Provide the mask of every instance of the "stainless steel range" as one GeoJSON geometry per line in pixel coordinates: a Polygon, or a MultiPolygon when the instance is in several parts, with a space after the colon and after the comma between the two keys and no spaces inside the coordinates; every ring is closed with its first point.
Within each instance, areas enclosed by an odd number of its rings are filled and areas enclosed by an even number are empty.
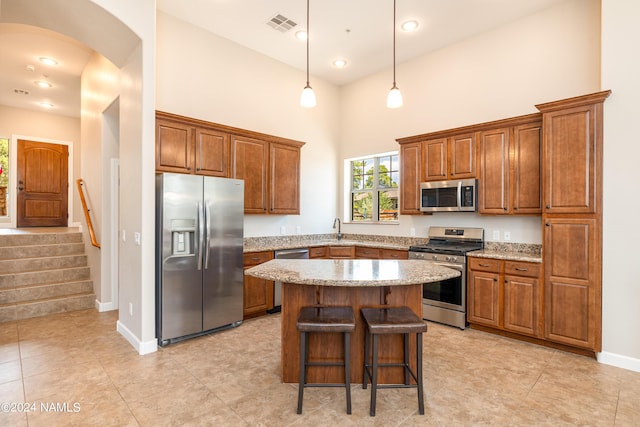
{"type": "Polygon", "coordinates": [[[484,245],[483,228],[430,227],[428,233],[429,240],[427,244],[414,246],[410,246],[409,253],[409,259],[420,259],[457,270],[461,272],[461,276],[456,278],[432,283],[423,284],[423,318],[429,320],[465,329],[466,325],[466,252],[482,249],[484,245]]]}

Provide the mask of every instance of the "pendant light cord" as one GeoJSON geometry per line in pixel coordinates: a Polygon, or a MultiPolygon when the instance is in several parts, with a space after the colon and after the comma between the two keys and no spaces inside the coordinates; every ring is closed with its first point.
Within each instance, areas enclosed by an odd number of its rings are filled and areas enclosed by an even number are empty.
{"type": "Polygon", "coordinates": [[[394,8],[393,13],[393,87],[396,87],[396,27],[396,0],[394,0],[393,4],[394,8]]]}
{"type": "Polygon", "coordinates": [[[306,84],[308,88],[309,86],[309,4],[310,0],[307,0],[307,27],[306,31],[307,35],[306,40],[306,57],[307,79],[306,84]]]}

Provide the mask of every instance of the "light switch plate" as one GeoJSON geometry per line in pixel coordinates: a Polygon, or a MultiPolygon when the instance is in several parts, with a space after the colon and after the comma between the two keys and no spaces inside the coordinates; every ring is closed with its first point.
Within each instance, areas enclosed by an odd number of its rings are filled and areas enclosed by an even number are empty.
{"type": "Polygon", "coordinates": [[[505,231],[504,234],[504,239],[505,241],[509,241],[511,240],[510,236],[510,232],[509,231],[505,231]]]}
{"type": "Polygon", "coordinates": [[[495,241],[499,241],[500,239],[500,231],[498,230],[494,230],[493,233],[493,240],[495,241]]]}

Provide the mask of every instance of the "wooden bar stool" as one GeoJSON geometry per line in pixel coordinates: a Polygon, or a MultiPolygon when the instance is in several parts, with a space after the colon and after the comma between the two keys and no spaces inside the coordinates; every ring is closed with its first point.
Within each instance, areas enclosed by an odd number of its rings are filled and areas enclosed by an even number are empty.
{"type": "Polygon", "coordinates": [[[296,326],[300,334],[300,362],[299,385],[297,414],[302,414],[302,407],[304,388],[309,387],[346,387],[347,414],[351,414],[350,371],[350,333],[355,330],[355,317],[352,307],[342,307],[308,306],[302,307],[298,316],[296,326]],[[342,332],[344,339],[344,357],[343,362],[308,362],[308,333],[326,333],[328,332],[342,332]],[[308,366],[344,366],[345,378],[344,384],[307,384],[307,370],[308,366]]]}
{"type": "Polygon", "coordinates": [[[424,416],[424,409],[422,367],[422,333],[428,329],[425,322],[407,307],[390,307],[388,308],[362,308],[361,312],[366,324],[364,362],[363,389],[367,388],[368,379],[370,379],[372,387],[370,409],[370,415],[375,417],[376,401],[376,393],[378,389],[387,388],[418,388],[418,395],[419,413],[424,416]],[[378,336],[383,334],[404,334],[404,363],[378,363],[378,336]],[[390,384],[378,385],[378,369],[384,367],[404,367],[404,384],[390,384]],[[409,364],[409,336],[412,332],[416,334],[417,368],[415,374],[409,364]],[[369,359],[369,349],[371,340],[372,354],[370,363],[369,359]],[[416,384],[409,383],[411,377],[415,380],[416,384]]]}

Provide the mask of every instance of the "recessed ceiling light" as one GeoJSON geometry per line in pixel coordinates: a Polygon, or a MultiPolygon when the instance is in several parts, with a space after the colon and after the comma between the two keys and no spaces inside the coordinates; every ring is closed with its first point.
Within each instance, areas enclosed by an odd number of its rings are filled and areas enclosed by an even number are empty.
{"type": "Polygon", "coordinates": [[[38,104],[43,108],[50,109],[54,107],[55,106],[51,103],[46,102],[42,102],[38,104]]]}
{"type": "Polygon", "coordinates": [[[27,65],[26,68],[27,71],[31,72],[35,71],[35,67],[32,65],[27,65]]]}
{"type": "Polygon", "coordinates": [[[298,40],[305,41],[306,41],[307,37],[307,33],[305,30],[301,30],[296,32],[295,31],[295,36],[298,40]]]}
{"type": "Polygon", "coordinates": [[[343,68],[347,65],[347,61],[344,59],[340,59],[342,58],[332,61],[332,65],[337,68],[343,68]]]}
{"type": "Polygon", "coordinates": [[[419,25],[418,21],[414,20],[410,20],[402,23],[401,26],[402,30],[409,32],[413,31],[417,29],[419,25]]]}
{"type": "Polygon", "coordinates": [[[52,86],[52,84],[48,82],[44,81],[35,81],[34,84],[39,87],[44,88],[51,88],[52,86]]]}
{"type": "Polygon", "coordinates": [[[53,66],[57,65],[58,63],[55,59],[47,57],[41,57],[39,58],[40,62],[41,62],[46,65],[53,66]]]}

